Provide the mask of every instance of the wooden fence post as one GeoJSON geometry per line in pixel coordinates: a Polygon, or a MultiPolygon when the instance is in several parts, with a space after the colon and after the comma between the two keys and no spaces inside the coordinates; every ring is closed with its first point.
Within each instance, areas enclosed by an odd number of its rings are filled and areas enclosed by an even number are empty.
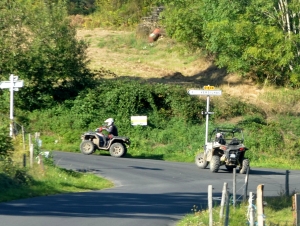
{"type": "Polygon", "coordinates": [[[212,203],[212,185],[208,185],[208,201],[209,217],[209,226],[213,226],[213,218],[212,203]]]}
{"type": "Polygon", "coordinates": [[[26,167],[26,154],[23,154],[23,167],[26,167]]]}
{"type": "Polygon", "coordinates": [[[221,201],[220,212],[220,216],[219,214],[220,220],[221,220],[224,214],[224,208],[226,196],[228,184],[225,182],[223,186],[222,195],[221,201]]]}
{"type": "Polygon", "coordinates": [[[293,213],[294,221],[294,225],[299,226],[300,224],[300,194],[295,194],[293,197],[293,208],[294,212],[293,213]]]}
{"type": "Polygon", "coordinates": [[[229,202],[230,198],[230,194],[228,190],[226,193],[226,213],[225,217],[224,226],[228,226],[229,224],[229,209],[230,211],[229,207],[230,201],[229,202]]]}
{"type": "Polygon", "coordinates": [[[43,172],[44,170],[44,168],[43,157],[40,153],[38,156],[38,163],[40,166],[42,170],[43,172]]]}
{"type": "Polygon", "coordinates": [[[263,192],[264,186],[265,185],[261,184],[257,186],[257,201],[256,199],[257,205],[257,218],[258,226],[264,226],[264,217],[263,200],[263,192]]]}
{"type": "Polygon", "coordinates": [[[244,192],[243,198],[243,202],[246,202],[247,196],[248,185],[249,175],[249,168],[248,166],[245,179],[244,192]]]}
{"type": "Polygon", "coordinates": [[[234,168],[233,171],[233,206],[235,209],[236,203],[236,168],[234,168]]]}
{"type": "Polygon", "coordinates": [[[25,135],[24,126],[20,127],[22,128],[22,133],[23,147],[24,152],[26,150],[25,139],[25,135]]]}
{"type": "Polygon", "coordinates": [[[29,149],[30,153],[30,166],[32,169],[33,165],[33,154],[34,148],[33,144],[30,144],[30,151],[29,149]]]}

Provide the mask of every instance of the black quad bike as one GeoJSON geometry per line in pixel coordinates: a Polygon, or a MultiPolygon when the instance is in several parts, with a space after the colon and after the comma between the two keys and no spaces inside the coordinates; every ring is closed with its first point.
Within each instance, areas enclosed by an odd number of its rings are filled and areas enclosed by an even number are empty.
{"type": "Polygon", "coordinates": [[[205,148],[204,153],[197,154],[195,158],[195,162],[198,167],[203,169],[210,165],[210,172],[218,172],[220,166],[225,165],[227,170],[231,171],[235,168],[239,167],[239,171],[241,174],[245,174],[249,168],[250,170],[249,160],[245,157],[245,153],[249,149],[243,145],[244,139],[242,129],[238,128],[216,128],[211,132],[210,140],[207,144],[205,148]]]}
{"type": "Polygon", "coordinates": [[[91,131],[83,134],[81,137],[82,143],[81,141],[80,148],[81,152],[86,155],[89,155],[93,153],[97,150],[102,150],[109,151],[110,155],[114,157],[121,157],[125,156],[127,152],[127,148],[128,148],[130,144],[130,140],[128,137],[118,136],[114,136],[110,138],[109,137],[100,132],[91,132],[91,131]]]}

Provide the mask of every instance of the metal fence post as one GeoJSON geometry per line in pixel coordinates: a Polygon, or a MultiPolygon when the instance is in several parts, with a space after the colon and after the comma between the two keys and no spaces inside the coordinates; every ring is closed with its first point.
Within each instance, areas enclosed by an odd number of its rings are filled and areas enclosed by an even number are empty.
{"type": "Polygon", "coordinates": [[[288,196],[289,196],[289,170],[286,170],[285,179],[285,195],[288,196]]]}

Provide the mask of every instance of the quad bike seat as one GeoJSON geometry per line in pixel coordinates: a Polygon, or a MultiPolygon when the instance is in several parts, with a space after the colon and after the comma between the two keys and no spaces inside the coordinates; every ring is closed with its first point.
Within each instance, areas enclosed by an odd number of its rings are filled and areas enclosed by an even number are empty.
{"type": "Polygon", "coordinates": [[[233,138],[230,142],[229,145],[239,145],[240,143],[240,142],[237,138],[233,138]]]}

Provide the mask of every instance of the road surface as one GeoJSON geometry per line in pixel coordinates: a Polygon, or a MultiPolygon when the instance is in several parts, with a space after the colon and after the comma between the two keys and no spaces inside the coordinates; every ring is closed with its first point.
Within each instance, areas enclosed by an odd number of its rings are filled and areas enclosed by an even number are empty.
{"type": "MultiPolygon", "coordinates": [[[[115,188],[98,191],[63,194],[19,200],[0,204],[0,226],[118,226],[172,226],[192,210],[195,204],[199,209],[207,207],[207,196],[208,184],[213,186],[213,197],[216,201],[220,199],[224,182],[228,183],[229,191],[233,192],[233,174],[223,168],[217,173],[212,173],[208,169],[200,169],[193,163],[182,163],[130,158],[116,158],[108,156],[92,155],[85,155],[77,153],[53,152],[56,164],[63,168],[92,172],[114,182],[115,188]]],[[[251,192],[256,193],[256,189],[259,184],[264,184],[264,195],[271,196],[281,194],[285,187],[286,175],[286,170],[264,169],[251,169],[247,193],[251,192]]],[[[245,176],[237,173],[236,184],[236,200],[242,200],[245,186],[245,176]]],[[[289,179],[292,184],[291,190],[300,188],[300,175],[299,171],[290,172],[289,179]]]]}

